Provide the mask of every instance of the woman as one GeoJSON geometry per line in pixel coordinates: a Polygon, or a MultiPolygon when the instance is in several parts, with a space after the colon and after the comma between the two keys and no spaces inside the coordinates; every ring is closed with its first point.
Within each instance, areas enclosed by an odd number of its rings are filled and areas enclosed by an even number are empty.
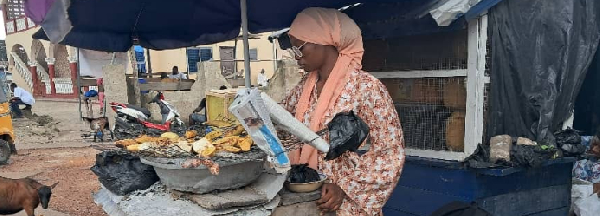
{"type": "Polygon", "coordinates": [[[397,113],[392,100],[383,84],[368,73],[361,71],[361,62],[364,51],[360,29],[348,16],[333,9],[309,8],[298,14],[291,27],[289,33],[292,46],[291,50],[298,63],[308,74],[290,94],[284,102],[284,107],[314,131],[322,129],[339,112],[354,110],[370,127],[370,136],[363,148],[369,146],[367,152],[362,155],[353,152],[349,152],[332,161],[323,161],[323,155],[310,146],[305,145],[299,150],[290,152],[290,159],[293,164],[308,163],[310,167],[319,170],[328,176],[329,182],[322,187],[322,199],[317,201],[318,207],[325,212],[334,212],[338,215],[380,215],[383,206],[391,194],[399,178],[404,161],[403,135],[397,113]]]}

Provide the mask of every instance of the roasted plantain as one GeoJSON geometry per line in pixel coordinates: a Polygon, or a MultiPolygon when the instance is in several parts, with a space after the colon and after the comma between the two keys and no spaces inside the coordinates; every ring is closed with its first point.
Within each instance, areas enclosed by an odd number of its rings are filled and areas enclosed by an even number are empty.
{"type": "Polygon", "coordinates": [[[232,145],[232,146],[236,144],[238,139],[238,137],[234,136],[227,136],[229,137],[225,137],[217,140],[212,144],[219,145],[232,145]]]}
{"type": "Polygon", "coordinates": [[[119,140],[115,142],[116,146],[120,148],[124,148],[128,146],[138,144],[135,140],[131,139],[126,139],[122,140],[119,140]]]}
{"type": "Polygon", "coordinates": [[[241,125],[237,125],[233,130],[229,131],[224,135],[225,137],[234,136],[238,136],[242,134],[245,130],[245,128],[241,125]]]}
{"type": "Polygon", "coordinates": [[[246,138],[242,138],[238,139],[238,141],[237,146],[243,151],[248,151],[250,150],[253,143],[253,139],[252,141],[251,137],[244,137],[246,138]]]}
{"type": "Polygon", "coordinates": [[[205,137],[207,140],[212,142],[215,138],[221,137],[224,134],[220,131],[218,130],[214,130],[216,131],[213,131],[207,134],[205,137]]]}
{"type": "Polygon", "coordinates": [[[230,145],[223,145],[223,150],[234,153],[237,153],[241,151],[241,149],[230,145]]]}
{"type": "Polygon", "coordinates": [[[186,131],[185,136],[186,139],[192,139],[198,135],[198,132],[195,130],[188,130],[190,131],[186,131]]]}

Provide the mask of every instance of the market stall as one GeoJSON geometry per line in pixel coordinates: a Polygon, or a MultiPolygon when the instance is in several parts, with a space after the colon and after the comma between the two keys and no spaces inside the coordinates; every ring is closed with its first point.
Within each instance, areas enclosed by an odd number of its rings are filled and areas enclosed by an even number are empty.
{"type": "MultiPolygon", "coordinates": [[[[536,3],[504,3],[492,9],[499,1],[481,1],[473,7],[465,1],[454,0],[444,2],[400,1],[395,3],[354,5],[355,1],[323,2],[312,1],[282,5],[278,11],[260,10],[262,1],[248,5],[242,0],[240,4],[241,18],[232,20],[211,18],[222,22],[219,27],[185,26],[191,23],[207,25],[205,21],[192,22],[200,12],[208,12],[200,4],[219,4],[211,2],[161,6],[155,11],[173,11],[185,16],[143,16],[158,5],[154,2],[144,4],[139,1],[132,1],[116,9],[123,14],[131,14],[122,28],[132,34],[116,34],[104,26],[115,26],[115,19],[90,22],[70,22],[76,19],[87,20],[83,13],[73,13],[68,17],[53,17],[65,24],[82,28],[53,28],[51,22],[45,22],[37,37],[81,47],[111,51],[126,51],[131,45],[131,35],[137,36],[142,46],[154,49],[165,49],[210,43],[237,37],[241,22],[246,57],[248,53],[247,30],[256,32],[286,27],[298,11],[309,6],[344,7],[344,11],[354,18],[363,31],[366,52],[363,65],[386,85],[395,102],[405,133],[408,159],[396,190],[384,208],[384,213],[391,215],[427,215],[447,203],[454,201],[478,202],[486,210],[499,215],[563,215],[568,212],[572,159],[554,155],[561,146],[551,142],[552,134],[567,117],[563,102],[569,103],[578,88],[582,68],[571,65],[585,65],[590,51],[568,53],[522,45],[525,52],[546,60],[533,64],[528,56],[519,55],[513,42],[503,34],[517,34],[524,26],[509,18],[528,13],[525,9],[512,11],[519,14],[511,17],[509,8],[531,8],[536,3]],[[544,83],[530,83],[537,78],[556,78],[569,79],[552,83],[565,88],[557,89],[544,83]],[[148,17],[176,17],[177,25],[160,20],[150,21],[148,17]],[[558,59],[577,59],[561,65],[550,65],[558,59]],[[561,194],[555,198],[537,202],[545,194],[561,194]],[[104,35],[83,31],[92,28],[109,33],[104,35]],[[527,160],[517,156],[540,157],[544,160],[527,160]],[[515,89],[527,90],[529,97],[523,97],[515,89]],[[518,60],[521,67],[512,67],[512,61],[518,60]],[[535,77],[526,76],[531,71],[539,72],[535,77]],[[561,74],[557,76],[541,72],[551,71],[561,74]],[[557,94],[545,95],[541,91],[549,91],[557,94]],[[188,35],[183,40],[173,35],[188,35]],[[549,115],[556,109],[560,115],[549,115]],[[547,53],[562,55],[545,57],[547,53]],[[542,149],[542,157],[534,151],[542,149]],[[196,11],[185,13],[190,7],[196,11]],[[499,164],[503,160],[510,163],[499,164]]],[[[286,190],[277,195],[286,179],[273,176],[261,177],[273,173],[269,168],[258,173],[254,167],[261,151],[268,153],[274,149],[259,148],[246,125],[242,134],[231,136],[244,121],[224,121],[218,118],[202,127],[171,134],[157,133],[123,139],[118,146],[132,153],[132,163],[155,171],[160,184],[150,184],[127,191],[139,202],[132,204],[104,190],[99,192],[126,214],[146,209],[156,210],[150,206],[187,206],[174,214],[184,215],[199,211],[213,210],[210,214],[226,214],[238,211],[258,211],[265,215],[278,211],[277,207],[306,204],[313,210],[316,195],[307,196],[305,203],[277,201],[291,195],[286,190]],[[217,200],[210,207],[203,201],[192,205],[184,200],[164,199],[174,194],[192,201],[214,199],[206,193],[211,190],[237,198],[242,187],[261,190],[267,197],[244,193],[253,198],[237,204],[235,199],[217,200]],[[173,172],[188,172],[194,182],[184,182],[173,172]],[[237,184],[208,188],[227,181],[220,177],[236,179],[237,184]],[[235,175],[240,169],[255,177],[246,179],[235,175]],[[160,196],[162,201],[149,203],[149,194],[160,196]],[[197,183],[206,180],[215,184],[197,183]],[[184,191],[183,195],[172,190],[184,191]]],[[[528,36],[577,47],[597,47],[597,27],[589,35],[567,39],[534,31],[528,36]],[[570,41],[578,41],[585,46],[578,46],[570,41]]],[[[554,17],[550,9],[538,5],[540,10],[533,13],[538,19],[530,26],[546,26],[537,23],[547,19],[564,24],[563,19],[554,17]]],[[[590,10],[574,2],[564,3],[560,6],[592,15],[598,6],[587,0],[590,10]]],[[[569,12],[570,19],[577,20],[579,25],[591,27],[598,22],[569,12]]],[[[74,1],[69,11],[89,10],[92,5],[74,1]]],[[[223,17],[238,17],[237,7],[222,7],[227,9],[223,17]]],[[[575,24],[570,23],[560,27],[557,32],[570,31],[575,24]]],[[[249,59],[246,58],[246,79],[250,77],[249,59]]],[[[266,158],[274,168],[281,161],[266,158]]],[[[528,44],[542,46],[532,41],[524,40],[528,44]]],[[[283,144],[284,137],[278,137],[283,144]]]]}

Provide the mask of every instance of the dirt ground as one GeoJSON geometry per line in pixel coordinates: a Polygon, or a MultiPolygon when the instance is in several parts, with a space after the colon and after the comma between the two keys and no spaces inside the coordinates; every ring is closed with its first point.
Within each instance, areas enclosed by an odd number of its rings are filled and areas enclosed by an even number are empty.
{"type": "MultiPolygon", "coordinates": [[[[42,214],[46,216],[78,215],[85,216],[107,215],[93,202],[92,193],[98,190],[100,185],[96,177],[89,169],[95,162],[95,154],[100,152],[93,147],[101,147],[112,143],[94,143],[90,140],[82,138],[81,134],[89,131],[89,126],[79,120],[78,104],[73,101],[39,101],[35,104],[33,112],[39,116],[47,115],[53,118],[50,122],[48,118],[26,119],[18,119],[13,121],[17,140],[16,143],[18,154],[11,157],[8,165],[0,165],[0,176],[11,178],[17,178],[30,177],[37,180],[41,183],[48,185],[59,182],[53,192],[48,210],[37,209],[35,214],[42,214]]],[[[22,212],[15,216],[26,215],[22,212]]]]}

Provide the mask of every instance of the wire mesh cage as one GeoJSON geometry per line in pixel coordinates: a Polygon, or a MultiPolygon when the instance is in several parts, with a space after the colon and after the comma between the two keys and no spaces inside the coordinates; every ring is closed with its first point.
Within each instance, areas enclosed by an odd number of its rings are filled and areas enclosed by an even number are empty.
{"type": "Polygon", "coordinates": [[[368,40],[364,42],[365,52],[363,59],[363,69],[378,77],[387,88],[398,112],[404,133],[404,139],[409,155],[460,161],[475,151],[477,144],[485,140],[490,85],[491,57],[490,38],[487,33],[487,15],[477,19],[469,20],[467,28],[458,30],[442,29],[435,33],[406,36],[383,40],[368,40]]]}
{"type": "Polygon", "coordinates": [[[403,127],[405,143],[407,147],[414,149],[427,150],[437,150],[462,152],[464,148],[464,132],[466,104],[466,98],[465,77],[455,77],[453,78],[427,78],[405,79],[381,79],[382,83],[387,87],[390,94],[393,99],[403,127]]]}
{"type": "Polygon", "coordinates": [[[407,36],[386,40],[368,40],[364,42],[365,52],[363,59],[363,68],[367,71],[371,72],[392,71],[415,71],[448,70],[467,69],[467,53],[468,49],[467,40],[467,29],[462,30],[436,33],[424,35],[407,36]]]}
{"type": "MultiPolygon", "coordinates": [[[[482,139],[485,143],[487,139],[487,129],[489,110],[489,105],[490,83],[486,83],[484,86],[483,115],[483,135],[482,139]]],[[[490,74],[491,74],[492,62],[491,38],[491,34],[488,34],[488,36],[486,46],[485,68],[485,73],[484,71],[485,76],[489,78],[490,74]]]]}

